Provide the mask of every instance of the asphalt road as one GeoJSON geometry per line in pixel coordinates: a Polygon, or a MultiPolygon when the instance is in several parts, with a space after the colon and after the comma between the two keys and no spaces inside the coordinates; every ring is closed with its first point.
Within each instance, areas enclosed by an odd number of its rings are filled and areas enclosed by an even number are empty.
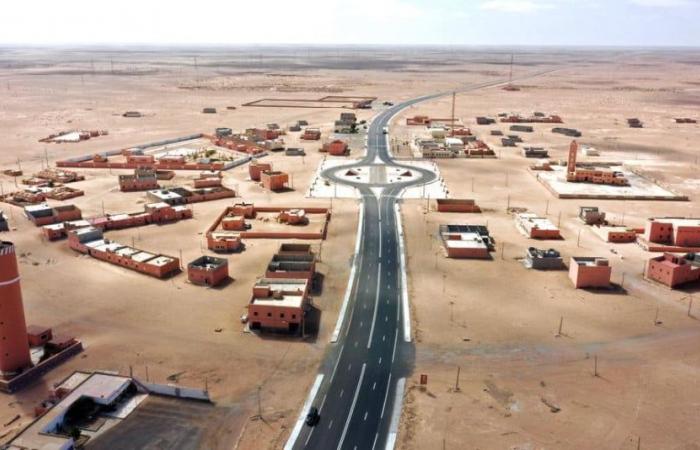
{"type": "MultiPolygon", "coordinates": [[[[324,172],[323,176],[335,182],[348,184],[357,188],[362,196],[364,210],[359,253],[355,255],[357,268],[345,319],[337,343],[333,345],[320,370],[324,376],[320,387],[311,404],[320,410],[321,420],[315,427],[304,426],[290,448],[328,450],[336,449],[365,450],[392,447],[390,430],[393,414],[400,415],[400,410],[394,406],[399,380],[409,376],[413,359],[413,349],[408,336],[404,338],[402,320],[407,311],[402,311],[399,238],[396,222],[395,205],[397,197],[406,186],[434,181],[436,175],[429,171],[397,164],[389,155],[383,130],[394,115],[410,105],[450,94],[445,92],[413,99],[396,105],[378,114],[370,125],[368,132],[367,153],[361,162],[341,167],[344,169],[375,164],[407,168],[421,173],[421,179],[411,182],[382,185],[373,185],[345,182],[335,177],[333,173],[342,169],[337,167],[324,172]],[[383,188],[379,199],[375,194],[376,188],[383,188]]],[[[460,92],[503,84],[503,80],[464,87],[460,92]]]]}

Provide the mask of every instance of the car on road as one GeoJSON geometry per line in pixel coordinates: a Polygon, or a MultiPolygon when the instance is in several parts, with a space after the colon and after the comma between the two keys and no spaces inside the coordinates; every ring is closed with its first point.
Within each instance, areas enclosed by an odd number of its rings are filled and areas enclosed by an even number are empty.
{"type": "Polygon", "coordinates": [[[320,415],[317,407],[311,407],[308,413],[307,413],[305,422],[307,426],[312,427],[316,426],[320,420],[320,415]]]}

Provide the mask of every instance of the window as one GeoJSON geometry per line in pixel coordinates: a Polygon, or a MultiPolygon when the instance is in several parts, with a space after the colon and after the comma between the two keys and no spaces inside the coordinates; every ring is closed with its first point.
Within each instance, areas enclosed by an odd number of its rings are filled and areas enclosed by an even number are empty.
{"type": "Polygon", "coordinates": [[[292,314],[292,319],[296,319],[296,314],[292,314]]]}
{"type": "Polygon", "coordinates": [[[256,316],[258,316],[258,312],[256,311],[254,311],[253,315],[256,316]]]}
{"type": "Polygon", "coordinates": [[[272,313],[268,312],[267,315],[267,317],[272,317],[272,313]]]}
{"type": "Polygon", "coordinates": [[[284,313],[280,313],[280,318],[284,318],[285,316],[285,314],[284,313]]]}

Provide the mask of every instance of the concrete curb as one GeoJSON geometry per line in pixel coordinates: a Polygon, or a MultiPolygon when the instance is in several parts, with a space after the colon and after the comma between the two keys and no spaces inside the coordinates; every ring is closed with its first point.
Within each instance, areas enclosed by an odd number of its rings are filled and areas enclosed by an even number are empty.
{"type": "Polygon", "coordinates": [[[291,433],[284,447],[284,450],[292,450],[293,447],[299,435],[304,424],[306,414],[309,409],[319,390],[324,377],[324,374],[318,374],[311,389],[306,401],[303,406],[299,416],[291,433]]]}
{"type": "Polygon", "coordinates": [[[353,265],[350,274],[349,279],[341,308],[337,322],[333,333],[330,342],[335,343],[338,341],[340,332],[342,328],[350,297],[354,288],[356,271],[358,263],[359,251],[362,238],[364,211],[364,202],[361,202],[359,210],[358,221],[358,227],[356,237],[356,241],[353,259],[353,265]]]}
{"type": "Polygon", "coordinates": [[[412,338],[411,333],[410,307],[409,302],[407,281],[406,258],[406,254],[401,214],[399,203],[396,201],[394,205],[396,218],[396,226],[399,239],[400,267],[401,267],[402,307],[403,312],[402,316],[403,322],[403,333],[405,342],[411,342],[412,338]]]}
{"type": "Polygon", "coordinates": [[[394,450],[398,435],[400,420],[402,413],[402,408],[405,385],[405,378],[400,378],[397,382],[394,402],[391,421],[388,435],[385,450],[394,450]]]}

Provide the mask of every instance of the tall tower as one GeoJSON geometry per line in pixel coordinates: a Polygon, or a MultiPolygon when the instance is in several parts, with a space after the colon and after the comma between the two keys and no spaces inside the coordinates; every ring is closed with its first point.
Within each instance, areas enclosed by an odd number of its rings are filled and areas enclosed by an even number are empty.
{"type": "Polygon", "coordinates": [[[569,174],[573,174],[576,170],[576,165],[578,146],[577,141],[573,140],[570,145],[569,154],[568,158],[567,171],[569,174]]]}
{"type": "Polygon", "coordinates": [[[32,365],[31,360],[20,285],[20,280],[16,258],[14,244],[10,242],[0,241],[0,376],[8,377],[32,365]]]}

